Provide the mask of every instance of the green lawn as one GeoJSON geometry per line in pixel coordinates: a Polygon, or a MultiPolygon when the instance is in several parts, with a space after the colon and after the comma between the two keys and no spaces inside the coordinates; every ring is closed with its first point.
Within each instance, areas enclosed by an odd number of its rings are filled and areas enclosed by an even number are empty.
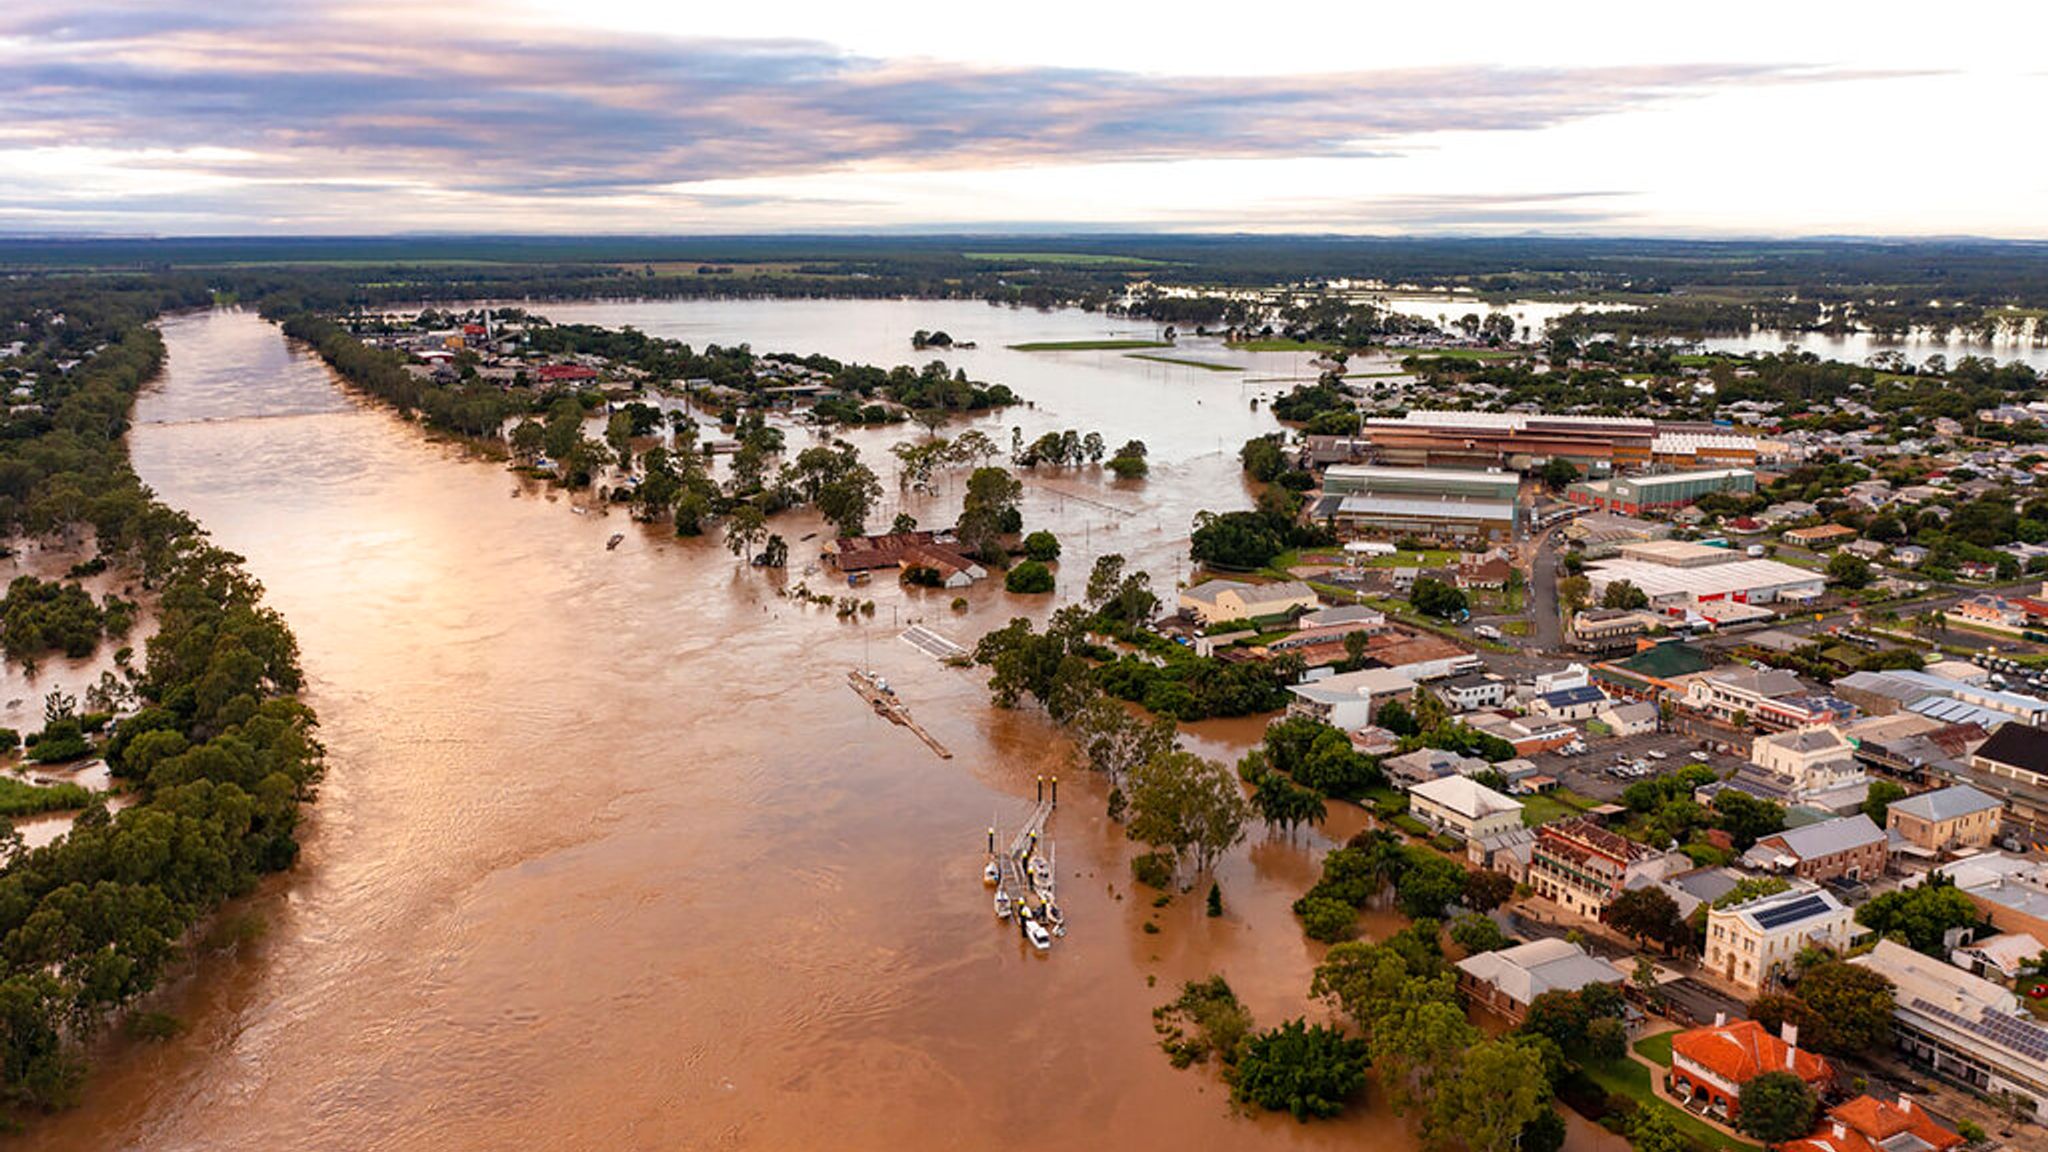
{"type": "Polygon", "coordinates": [[[1523,819],[1525,826],[1531,827],[1554,820],[1579,814],[1595,806],[1595,802],[1571,792],[1567,789],[1559,788],[1549,792],[1520,797],[1523,804],[1523,819]]]}
{"type": "Polygon", "coordinates": [[[1527,620],[1513,620],[1501,626],[1504,634],[1520,637],[1529,637],[1532,633],[1532,622],[1527,620]]]}
{"type": "Polygon", "coordinates": [[[75,784],[61,784],[50,787],[38,787],[10,777],[0,777],[0,816],[12,817],[82,807],[90,802],[91,796],[87,790],[75,784]]]}
{"type": "Polygon", "coordinates": [[[1433,549],[1420,552],[1398,552],[1390,556],[1373,556],[1364,561],[1365,567],[1445,567],[1455,564],[1461,554],[1455,551],[1433,549]]]}
{"type": "Polygon", "coordinates": [[[1244,370],[1241,366],[1219,364],[1205,361],[1144,353],[1126,353],[1126,358],[1136,359],[1167,364],[1185,366],[1215,372],[1239,372],[1244,370]]]}
{"type": "Polygon", "coordinates": [[[1677,1033],[1668,1031],[1647,1037],[1635,1043],[1633,1047],[1638,1054],[1662,1067],[1669,1068],[1672,1062],[1672,1039],[1677,1033]]]}
{"type": "Polygon", "coordinates": [[[1026,351],[1053,351],[1122,350],[1172,347],[1168,342],[1142,339],[1099,339],[1087,340],[1032,342],[1009,345],[1009,350],[1026,351]]]}
{"type": "Polygon", "coordinates": [[[1252,352],[1292,352],[1297,351],[1332,352],[1341,350],[1339,345],[1323,341],[1307,341],[1284,338],[1261,338],[1229,343],[1229,347],[1252,352]]]}
{"type": "Polygon", "coordinates": [[[1581,1065],[1586,1075],[1609,1094],[1627,1097],[1641,1106],[1663,1110],[1679,1129],[1704,1147],[1735,1152],[1762,1152],[1759,1146],[1742,1141],[1721,1132],[1681,1109],[1657,1097],[1652,1089],[1650,1069],[1633,1059],[1625,1057],[1609,1062],[1588,1061],[1581,1065]]]}

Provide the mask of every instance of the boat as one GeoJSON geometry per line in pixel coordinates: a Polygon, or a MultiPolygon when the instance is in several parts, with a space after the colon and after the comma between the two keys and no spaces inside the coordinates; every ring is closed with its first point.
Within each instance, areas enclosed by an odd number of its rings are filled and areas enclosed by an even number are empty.
{"type": "Polygon", "coordinates": [[[985,886],[994,887],[1000,882],[1000,870],[998,865],[994,860],[990,860],[985,866],[983,872],[983,879],[985,886]]]}
{"type": "Polygon", "coordinates": [[[1011,903],[1008,893],[999,890],[994,897],[994,910],[997,917],[1001,919],[1008,919],[1011,914],[1011,903]]]}
{"type": "Polygon", "coordinates": [[[1056,935],[1064,935],[1064,916],[1059,906],[1048,901],[1044,909],[1044,919],[1056,935]]]}
{"type": "Polygon", "coordinates": [[[608,551],[616,549],[624,539],[623,533],[614,533],[608,540],[606,546],[608,551]]]}
{"type": "Polygon", "coordinates": [[[1023,925],[1024,935],[1034,948],[1041,952],[1049,951],[1052,945],[1052,936],[1045,926],[1035,920],[1026,920],[1023,925]]]}

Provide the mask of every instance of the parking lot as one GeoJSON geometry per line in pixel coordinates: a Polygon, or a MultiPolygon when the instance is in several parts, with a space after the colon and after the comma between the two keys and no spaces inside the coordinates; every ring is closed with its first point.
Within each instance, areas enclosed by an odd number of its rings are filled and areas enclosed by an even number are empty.
{"type": "MultiPolygon", "coordinates": [[[[1673,771],[1687,764],[1701,762],[1690,755],[1700,747],[1697,739],[1679,733],[1659,732],[1626,737],[1610,738],[1588,737],[1586,753],[1572,757],[1551,751],[1531,757],[1541,771],[1559,779],[1563,786],[1579,795],[1604,801],[1616,801],[1629,784],[1673,771]],[[1617,768],[1622,759],[1642,764],[1642,770],[1617,768]]],[[[1739,761],[1715,754],[1706,762],[1723,776],[1734,769],[1739,761]]]]}

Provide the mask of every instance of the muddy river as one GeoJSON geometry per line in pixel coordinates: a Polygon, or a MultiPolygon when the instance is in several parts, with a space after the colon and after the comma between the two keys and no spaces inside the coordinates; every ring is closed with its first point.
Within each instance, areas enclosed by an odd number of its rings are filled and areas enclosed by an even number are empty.
{"type": "MultiPolygon", "coordinates": [[[[140,404],[132,451],[144,480],[242,555],[296,629],[331,763],[300,866],[249,903],[267,927],[257,941],[163,999],[189,1026],[175,1041],[101,1052],[82,1107],[36,1125],[24,1146],[73,1149],[924,1148],[1412,1146],[1377,1100],[1335,1124],[1235,1116],[1212,1072],[1173,1070],[1157,1049],[1149,1012],[1184,980],[1223,971],[1263,1023],[1301,1012],[1316,953],[1288,913],[1327,841],[1252,836],[1219,869],[1228,915],[1207,919],[1198,894],[1155,912],[1127,879],[1127,850],[1092,781],[1068,777],[1051,828],[1071,933],[1044,956],[995,921],[979,877],[986,827],[1022,818],[1041,774],[1063,770],[1066,750],[1037,716],[991,710],[979,674],[945,668],[898,637],[917,619],[964,643],[1014,614],[1042,615],[1055,599],[976,588],[968,612],[877,580],[874,617],[852,624],[795,604],[720,546],[573,509],[341,392],[324,368],[249,313],[222,311],[168,320],[169,371],[140,404]],[[955,757],[947,762],[873,715],[844,682],[858,664],[885,674],[955,757]]],[[[909,361],[908,331],[942,327],[983,347],[953,358],[979,377],[1007,382],[1038,404],[983,423],[992,435],[1070,426],[1152,445],[1153,477],[1124,485],[1087,473],[1032,481],[1024,514],[1066,541],[1060,597],[1076,592],[1095,553],[1123,550],[1170,587],[1194,509],[1245,504],[1234,448],[1268,421],[1247,378],[1302,370],[1284,355],[1227,374],[1086,353],[1033,357],[1000,344],[1097,335],[1100,317],[886,302],[587,305],[549,313],[770,348],[909,361]]],[[[1208,725],[1194,739],[1203,752],[1235,756],[1257,724],[1208,725]]],[[[789,519],[794,581],[815,553],[817,523],[789,519]]],[[[935,522],[958,510],[953,490],[903,506],[935,522]]],[[[902,502],[880,461],[886,522],[902,502]]],[[[1576,1147],[1612,1145],[1574,1122],[1576,1147]]],[[[875,453],[912,431],[865,436],[875,453]]]]}

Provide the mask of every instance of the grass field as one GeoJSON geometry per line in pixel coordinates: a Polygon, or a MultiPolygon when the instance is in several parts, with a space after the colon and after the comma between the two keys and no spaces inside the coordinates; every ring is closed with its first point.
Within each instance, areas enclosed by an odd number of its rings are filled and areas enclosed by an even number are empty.
{"type": "Polygon", "coordinates": [[[1126,353],[1126,358],[1135,359],[1159,363],[1184,366],[1215,372],[1239,372],[1244,370],[1239,366],[1213,363],[1205,361],[1138,352],[1126,353]]]}
{"type": "Polygon", "coordinates": [[[1554,820],[1579,814],[1595,806],[1595,802],[1561,788],[1549,792],[1529,795],[1520,798],[1523,804],[1523,820],[1526,827],[1533,827],[1554,820]]]}
{"type": "Polygon", "coordinates": [[[969,252],[961,254],[966,259],[983,262],[1012,263],[1055,264],[1075,266],[1161,266],[1167,262],[1109,254],[1052,252],[969,252]]]}
{"type": "Polygon", "coordinates": [[[1007,346],[1011,350],[1032,352],[1041,351],[1084,351],[1103,350],[1114,351],[1172,347],[1167,342],[1141,339],[1102,339],[1066,341],[1031,342],[1007,346]]]}
{"type": "Polygon", "coordinates": [[[1742,1141],[1719,1131],[1686,1112],[1657,1097],[1652,1089],[1650,1068],[1630,1058],[1625,1057],[1609,1062],[1586,1061],[1581,1067],[1589,1079],[1610,1094],[1629,1098],[1642,1107],[1661,1109],[1677,1128],[1703,1147],[1731,1152],[1762,1152],[1759,1146],[1742,1141]]]}
{"type": "Polygon", "coordinates": [[[1261,338],[1229,343],[1229,347],[1252,352],[1294,352],[1298,351],[1321,352],[1332,352],[1341,350],[1339,345],[1323,341],[1307,341],[1284,338],[1261,338]]]}
{"type": "Polygon", "coordinates": [[[1677,1032],[1667,1031],[1644,1038],[1633,1045],[1634,1051],[1662,1067],[1670,1067],[1672,1060],[1672,1039],[1677,1032]]]}

